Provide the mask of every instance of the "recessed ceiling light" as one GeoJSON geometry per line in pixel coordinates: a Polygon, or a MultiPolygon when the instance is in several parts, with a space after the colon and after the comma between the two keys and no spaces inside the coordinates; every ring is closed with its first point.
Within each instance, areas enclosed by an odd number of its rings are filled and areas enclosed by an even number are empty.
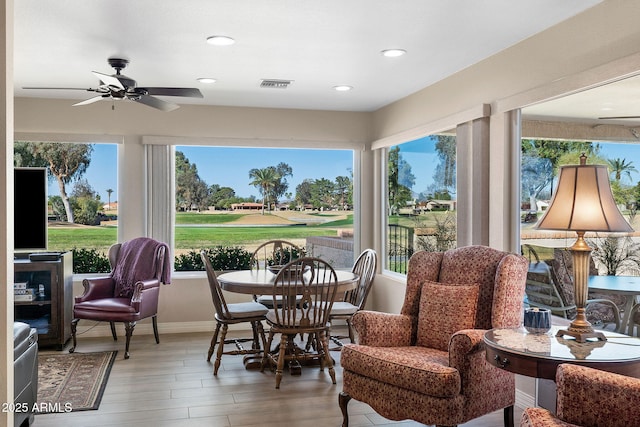
{"type": "Polygon", "coordinates": [[[219,46],[227,46],[231,45],[235,43],[235,40],[232,38],[227,36],[215,35],[216,36],[211,36],[207,38],[207,43],[212,45],[219,46]]]}
{"type": "Polygon", "coordinates": [[[406,50],[402,49],[388,49],[381,51],[382,55],[386,57],[390,57],[393,58],[402,56],[406,54],[406,50]]]}
{"type": "Polygon", "coordinates": [[[338,85],[333,87],[333,89],[337,91],[349,91],[353,89],[353,87],[348,85],[338,85]]]}
{"type": "Polygon", "coordinates": [[[209,84],[215,83],[216,81],[216,79],[212,78],[198,78],[197,80],[202,83],[209,84]]]}

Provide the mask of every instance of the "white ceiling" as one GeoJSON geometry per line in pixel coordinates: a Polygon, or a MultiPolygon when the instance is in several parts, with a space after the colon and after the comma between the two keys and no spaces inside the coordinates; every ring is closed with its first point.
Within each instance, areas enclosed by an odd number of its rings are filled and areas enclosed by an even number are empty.
{"type": "Polygon", "coordinates": [[[136,80],[139,86],[197,87],[204,93],[204,99],[164,97],[172,102],[216,105],[354,111],[373,111],[417,91],[597,4],[600,0],[401,0],[331,0],[315,1],[293,0],[16,0],[15,5],[15,95],[19,97],[42,97],[68,99],[73,102],[93,97],[91,92],[64,90],[24,90],[23,87],[94,88],[99,84],[92,71],[110,74],[114,72],[107,63],[108,57],[123,57],[131,62],[122,73],[136,80]],[[228,35],[237,41],[232,47],[210,46],[204,41],[210,35],[228,35]],[[294,81],[287,89],[260,89],[261,79],[286,79],[294,81]],[[393,59],[383,57],[379,52],[388,48],[402,48],[408,52],[405,56],[393,59]],[[214,85],[204,85],[195,80],[200,77],[212,77],[218,80],[214,85]],[[351,92],[336,92],[331,87],[342,84],[354,86],[351,92]]]}
{"type": "Polygon", "coordinates": [[[640,126],[640,76],[634,76],[615,82],[539,104],[527,107],[522,110],[523,118],[531,120],[567,121],[597,125],[602,124],[619,125],[631,127],[640,126]],[[604,117],[631,117],[623,119],[601,119],[604,117]]]}

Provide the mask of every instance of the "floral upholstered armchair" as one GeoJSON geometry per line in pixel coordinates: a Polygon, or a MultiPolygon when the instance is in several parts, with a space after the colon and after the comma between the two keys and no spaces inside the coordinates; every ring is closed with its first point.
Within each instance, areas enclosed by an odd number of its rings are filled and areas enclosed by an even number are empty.
{"type": "Polygon", "coordinates": [[[617,427],[637,426],[640,422],[640,409],[637,404],[640,400],[640,379],[607,372],[583,366],[568,364],[560,364],[556,372],[557,395],[556,414],[542,408],[528,408],[523,412],[520,427],[594,427],[598,426],[617,427]]]}
{"type": "Polygon", "coordinates": [[[513,406],[515,402],[515,375],[499,369],[486,362],[483,335],[487,329],[520,326],[523,315],[523,302],[528,262],[525,257],[482,246],[468,246],[443,252],[417,252],[410,258],[405,299],[400,314],[361,311],[355,314],[352,323],[358,335],[358,344],[347,344],[342,348],[343,389],[338,398],[343,415],[343,427],[348,427],[347,404],[351,398],[368,404],[383,417],[393,420],[411,419],[429,425],[453,426],[504,408],[506,425],[513,425],[513,406]]]}

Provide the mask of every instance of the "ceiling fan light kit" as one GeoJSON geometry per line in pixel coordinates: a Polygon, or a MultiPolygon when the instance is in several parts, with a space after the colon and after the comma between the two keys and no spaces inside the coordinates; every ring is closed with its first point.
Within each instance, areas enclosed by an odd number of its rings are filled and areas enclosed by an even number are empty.
{"type": "Polygon", "coordinates": [[[93,97],[77,103],[73,106],[82,106],[106,99],[115,100],[120,100],[124,99],[136,102],[165,112],[172,111],[180,107],[179,105],[154,97],[157,96],[172,96],[181,97],[204,98],[199,89],[195,88],[153,87],[138,87],[135,80],[122,74],[121,71],[126,67],[129,62],[127,59],[119,58],[109,58],[108,62],[116,71],[114,75],[109,75],[94,71],[92,72],[99,80],[99,86],[95,88],[82,89],[80,88],[42,88],[32,87],[24,89],[50,89],[81,90],[98,93],[93,97]]]}

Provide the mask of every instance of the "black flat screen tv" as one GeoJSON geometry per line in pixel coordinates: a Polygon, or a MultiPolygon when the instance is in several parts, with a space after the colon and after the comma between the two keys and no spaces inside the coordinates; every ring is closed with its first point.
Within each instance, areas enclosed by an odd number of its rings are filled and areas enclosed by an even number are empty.
{"type": "Polygon", "coordinates": [[[47,196],[47,168],[14,168],[14,251],[46,251],[48,242],[47,225],[48,221],[47,196]]]}

